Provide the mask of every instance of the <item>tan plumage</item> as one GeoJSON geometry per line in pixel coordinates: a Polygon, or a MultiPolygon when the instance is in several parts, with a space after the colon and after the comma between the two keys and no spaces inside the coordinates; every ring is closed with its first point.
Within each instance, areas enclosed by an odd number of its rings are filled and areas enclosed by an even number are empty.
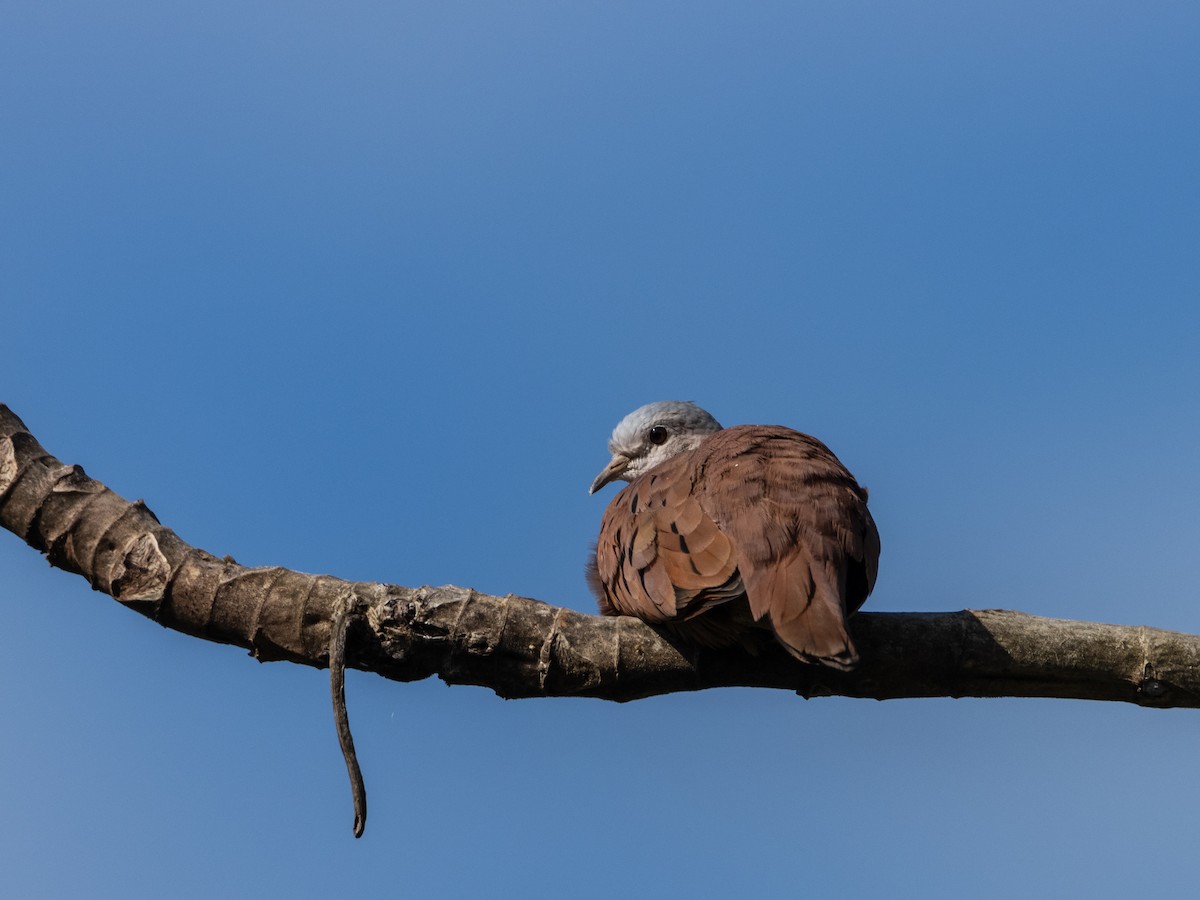
{"type": "Polygon", "coordinates": [[[824,444],[812,437],[780,426],[741,426],[720,430],[714,419],[699,433],[689,433],[687,424],[671,425],[670,411],[683,407],[703,413],[689,404],[653,404],[635,413],[637,427],[614,432],[614,460],[593,487],[636,467],[632,462],[621,466],[621,458],[636,459],[635,431],[647,436],[655,426],[669,430],[663,459],[639,474],[613,500],[604,514],[590,577],[603,613],[632,615],[651,623],[667,625],[687,639],[704,644],[752,643],[753,626],[767,627],[795,657],[847,670],[858,658],[845,624],[846,616],[860,607],[874,586],[880,549],[879,536],[867,506],[867,493],[824,444]]]}

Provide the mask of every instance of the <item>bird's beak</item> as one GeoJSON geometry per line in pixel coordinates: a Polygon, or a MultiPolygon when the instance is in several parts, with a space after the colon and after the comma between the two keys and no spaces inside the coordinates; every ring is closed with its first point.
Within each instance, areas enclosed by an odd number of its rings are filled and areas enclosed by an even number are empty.
{"type": "Polygon", "coordinates": [[[597,476],[590,487],[589,494],[593,494],[602,487],[620,476],[629,465],[631,461],[627,455],[617,453],[597,476]]]}

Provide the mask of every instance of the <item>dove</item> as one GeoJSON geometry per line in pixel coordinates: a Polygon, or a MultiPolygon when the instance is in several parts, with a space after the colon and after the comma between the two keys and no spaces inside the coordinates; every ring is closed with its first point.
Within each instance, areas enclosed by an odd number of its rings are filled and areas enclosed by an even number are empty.
{"type": "Polygon", "coordinates": [[[668,629],[686,641],[715,648],[735,644],[754,650],[757,634],[770,633],[795,659],[850,670],[859,658],[845,621],[869,596],[877,578],[880,538],[867,506],[868,492],[818,439],[783,426],[747,425],[724,428],[709,413],[689,401],[663,401],[645,405],[627,415],[615,428],[608,445],[612,458],[589,486],[592,494],[616,479],[630,482],[612,499],[603,516],[594,556],[588,563],[588,578],[603,614],[633,616],[668,629]]]}

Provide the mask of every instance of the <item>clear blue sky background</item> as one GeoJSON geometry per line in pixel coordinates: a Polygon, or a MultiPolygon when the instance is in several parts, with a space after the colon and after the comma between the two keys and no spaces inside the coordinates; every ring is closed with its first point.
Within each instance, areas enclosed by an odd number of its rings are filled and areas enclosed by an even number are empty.
{"type": "MultiPolygon", "coordinates": [[[[149,506],[189,542],[240,561],[412,585],[446,582],[593,610],[581,567],[607,498],[585,495],[615,421],[646,400],[694,398],[726,423],[784,422],[822,437],[869,487],[885,549],[873,610],[1022,609],[1033,613],[1200,632],[1200,472],[1200,7],[1193,3],[240,3],[5,1],[0,29],[0,393],[51,452],[149,506]]],[[[1065,701],[804,701],[785,693],[731,689],[620,705],[578,700],[503,702],[484,690],[349,676],[349,705],[373,806],[365,839],[353,841],[347,785],[329,716],[326,674],[169,633],[98,594],[0,533],[0,582],[7,639],[0,660],[0,892],[6,896],[481,896],[1183,896],[1200,878],[1200,721],[1195,713],[1065,701]]]]}

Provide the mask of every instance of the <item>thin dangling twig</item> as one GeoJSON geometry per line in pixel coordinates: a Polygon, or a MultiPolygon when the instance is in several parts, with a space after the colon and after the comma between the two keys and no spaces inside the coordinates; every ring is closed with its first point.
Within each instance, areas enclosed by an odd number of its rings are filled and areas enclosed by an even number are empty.
{"type": "Polygon", "coordinates": [[[345,655],[348,626],[352,601],[352,595],[338,603],[332,616],[329,661],[334,718],[340,746],[347,768],[351,784],[354,812],[354,837],[359,838],[364,833],[367,811],[365,785],[357,758],[349,724],[345,698],[345,655]]]}

